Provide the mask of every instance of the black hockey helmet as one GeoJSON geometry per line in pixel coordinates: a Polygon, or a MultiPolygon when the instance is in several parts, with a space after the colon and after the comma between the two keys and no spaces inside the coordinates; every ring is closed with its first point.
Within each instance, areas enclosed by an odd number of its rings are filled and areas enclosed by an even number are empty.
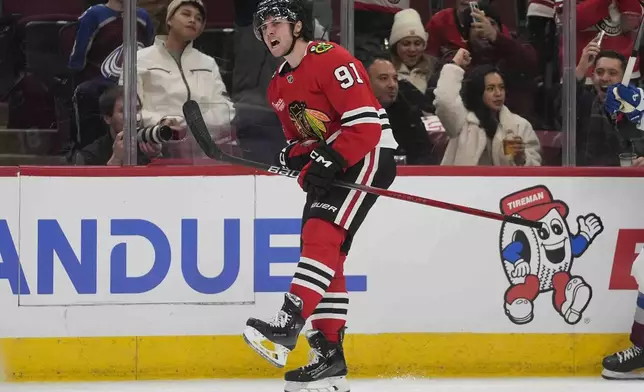
{"type": "Polygon", "coordinates": [[[302,23],[302,30],[299,36],[307,41],[312,41],[314,28],[313,23],[312,8],[312,3],[308,0],[260,0],[258,4],[257,9],[254,15],[253,22],[254,32],[257,39],[263,42],[262,33],[262,27],[268,18],[272,17],[279,20],[285,20],[293,24],[299,21],[302,23]]]}

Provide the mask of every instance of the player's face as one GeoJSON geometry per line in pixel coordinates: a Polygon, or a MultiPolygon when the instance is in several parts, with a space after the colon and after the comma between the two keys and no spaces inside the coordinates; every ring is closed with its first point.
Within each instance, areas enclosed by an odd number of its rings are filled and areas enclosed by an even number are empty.
{"type": "Polygon", "coordinates": [[[201,33],[204,21],[203,20],[203,16],[199,10],[199,9],[189,4],[180,6],[168,23],[170,27],[170,33],[178,37],[184,42],[194,41],[201,33]]]}
{"type": "Polygon", "coordinates": [[[383,107],[388,107],[395,101],[398,93],[398,75],[395,68],[391,62],[383,60],[376,60],[369,68],[369,74],[374,94],[383,107]]]}
{"type": "Polygon", "coordinates": [[[485,76],[485,89],[483,95],[483,101],[485,105],[489,108],[494,111],[500,111],[504,105],[505,99],[505,89],[504,82],[501,76],[497,73],[491,73],[485,76]]]}
{"type": "Polygon", "coordinates": [[[396,45],[396,51],[398,55],[404,64],[409,67],[414,67],[421,61],[423,52],[425,48],[425,42],[421,38],[415,37],[407,37],[399,41],[396,45]]]}
{"type": "Polygon", "coordinates": [[[297,34],[301,28],[301,24],[299,22],[294,26],[288,21],[284,19],[269,17],[261,27],[263,39],[266,46],[274,57],[281,57],[291,48],[294,33],[297,34]]]}
{"type": "Polygon", "coordinates": [[[617,59],[603,57],[598,59],[596,65],[593,75],[593,83],[600,99],[604,100],[605,96],[606,88],[611,85],[621,82],[623,75],[622,62],[617,59]]]}

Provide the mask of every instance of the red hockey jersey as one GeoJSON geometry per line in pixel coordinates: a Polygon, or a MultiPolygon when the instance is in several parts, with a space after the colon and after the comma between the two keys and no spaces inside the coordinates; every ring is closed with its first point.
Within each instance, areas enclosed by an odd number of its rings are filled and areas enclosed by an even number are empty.
{"type": "MultiPolygon", "coordinates": [[[[584,48],[602,29],[605,33],[601,46],[601,50],[613,50],[623,55],[627,58],[630,56],[635,37],[635,31],[623,31],[622,24],[625,18],[630,18],[638,20],[643,11],[639,0],[582,0],[577,2],[576,13],[577,26],[576,61],[579,61],[584,48]]],[[[532,0],[528,9],[528,16],[539,16],[548,17],[547,7],[554,7],[554,2],[549,0],[532,0]]],[[[633,77],[639,77],[639,57],[634,68],[633,77]]],[[[560,48],[560,59],[563,54],[563,44],[560,48]]],[[[593,75],[590,69],[588,75],[593,75]]],[[[554,16],[554,9],[550,15],[554,16]]],[[[637,24],[632,28],[637,29],[637,24]]]]}
{"type": "Polygon", "coordinates": [[[329,144],[333,142],[333,149],[341,154],[350,166],[356,165],[367,154],[376,147],[397,148],[385,110],[380,105],[373,93],[366,70],[363,65],[344,48],[334,43],[316,41],[309,43],[304,57],[299,65],[293,70],[287,62],[281,65],[269,84],[268,98],[281,121],[287,141],[299,140],[324,139],[329,144]]]}
{"type": "MultiPolygon", "coordinates": [[[[625,32],[622,29],[622,23],[624,18],[629,17],[639,17],[642,13],[641,5],[638,0],[583,0],[577,4],[577,61],[580,60],[583,49],[597,34],[601,30],[605,31],[605,35],[602,41],[601,48],[612,50],[622,54],[627,58],[631,55],[632,47],[634,43],[635,35],[633,31],[625,32]]],[[[639,77],[639,57],[634,69],[633,77],[639,77]]]]}
{"type": "MultiPolygon", "coordinates": [[[[435,13],[425,27],[428,33],[427,53],[432,56],[440,58],[447,53],[459,50],[459,48],[468,49],[468,43],[467,39],[463,37],[463,30],[459,23],[455,8],[447,8],[435,13]]],[[[503,26],[502,33],[509,37],[511,36],[507,27],[503,26]]]]}

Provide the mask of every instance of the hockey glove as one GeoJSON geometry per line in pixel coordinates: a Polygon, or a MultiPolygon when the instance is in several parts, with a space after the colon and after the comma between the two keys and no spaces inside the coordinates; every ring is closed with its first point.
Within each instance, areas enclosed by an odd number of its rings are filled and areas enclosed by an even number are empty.
{"type": "Polygon", "coordinates": [[[630,121],[637,124],[642,119],[642,110],[638,109],[642,100],[642,90],[633,85],[625,86],[621,84],[616,84],[608,87],[604,106],[607,113],[611,115],[621,112],[625,114],[630,121]]]}
{"type": "Polygon", "coordinates": [[[310,154],[313,150],[319,146],[319,142],[314,139],[304,139],[306,140],[294,141],[289,141],[289,144],[282,149],[279,154],[278,159],[279,164],[292,170],[296,170],[301,171],[307,163],[311,161],[310,154]]]}
{"type": "Polygon", "coordinates": [[[337,174],[343,171],[347,164],[346,160],[337,152],[327,145],[323,145],[310,152],[311,161],[303,168],[297,181],[306,193],[313,192],[319,197],[323,197],[328,193],[337,174]]]}

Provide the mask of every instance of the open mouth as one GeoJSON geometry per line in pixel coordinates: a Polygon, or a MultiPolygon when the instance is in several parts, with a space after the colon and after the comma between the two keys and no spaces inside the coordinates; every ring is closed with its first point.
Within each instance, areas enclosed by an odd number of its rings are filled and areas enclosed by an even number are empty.
{"type": "Polygon", "coordinates": [[[276,39],[272,39],[271,41],[270,39],[270,47],[273,48],[279,45],[280,41],[276,39]]]}
{"type": "Polygon", "coordinates": [[[544,249],[546,258],[551,262],[555,264],[561,263],[565,258],[565,245],[566,237],[560,241],[554,244],[541,244],[544,249]]]}

